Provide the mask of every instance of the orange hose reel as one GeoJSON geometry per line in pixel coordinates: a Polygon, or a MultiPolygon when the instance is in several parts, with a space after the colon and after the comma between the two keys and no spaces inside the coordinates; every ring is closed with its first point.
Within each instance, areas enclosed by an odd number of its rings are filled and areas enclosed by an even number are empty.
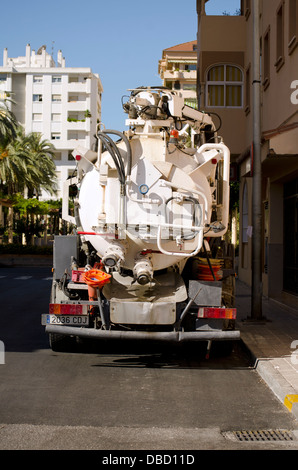
{"type": "Polygon", "coordinates": [[[82,279],[88,286],[89,301],[97,300],[98,296],[97,295],[97,289],[101,288],[106,284],[110,282],[111,275],[108,274],[100,270],[96,269],[92,269],[83,273],[82,279]]]}
{"type": "Polygon", "coordinates": [[[111,275],[108,274],[100,270],[96,269],[91,269],[91,270],[84,272],[83,277],[84,282],[88,285],[99,288],[110,281],[111,275]]]}

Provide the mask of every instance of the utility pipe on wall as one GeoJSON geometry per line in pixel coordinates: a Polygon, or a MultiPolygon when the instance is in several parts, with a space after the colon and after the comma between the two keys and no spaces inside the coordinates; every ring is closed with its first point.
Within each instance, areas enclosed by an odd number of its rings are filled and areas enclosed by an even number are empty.
{"type": "Polygon", "coordinates": [[[262,180],[261,157],[261,86],[260,63],[260,0],[253,0],[253,184],[252,207],[252,223],[253,227],[252,242],[252,279],[251,302],[251,318],[259,321],[262,317],[262,231],[262,180]]]}

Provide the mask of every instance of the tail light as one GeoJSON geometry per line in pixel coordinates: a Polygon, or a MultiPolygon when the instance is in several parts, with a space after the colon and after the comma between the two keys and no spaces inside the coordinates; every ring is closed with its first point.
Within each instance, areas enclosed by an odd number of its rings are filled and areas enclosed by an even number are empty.
{"type": "Polygon", "coordinates": [[[233,308],[220,308],[214,307],[216,308],[208,307],[200,307],[198,311],[198,318],[202,318],[227,319],[236,319],[237,309],[233,308]]]}
{"type": "Polygon", "coordinates": [[[50,314],[59,315],[87,315],[88,313],[88,305],[72,304],[50,304],[49,307],[49,312],[50,314]]]}

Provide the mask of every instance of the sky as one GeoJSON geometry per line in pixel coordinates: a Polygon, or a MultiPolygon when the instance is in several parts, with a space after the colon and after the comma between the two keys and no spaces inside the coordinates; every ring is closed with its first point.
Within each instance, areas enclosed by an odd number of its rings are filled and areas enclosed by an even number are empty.
{"type": "MultiPolygon", "coordinates": [[[[106,128],[124,130],[127,116],[122,109],[121,98],[129,95],[128,89],[144,86],[158,86],[162,84],[158,71],[158,62],[161,58],[163,49],[196,39],[197,25],[196,0],[148,0],[144,2],[137,0],[55,0],[44,3],[39,0],[15,0],[11,2],[2,2],[1,9],[0,52],[0,65],[3,65],[2,59],[4,47],[8,48],[8,57],[25,56],[26,44],[30,44],[32,49],[36,51],[43,45],[47,45],[47,52],[51,54],[56,62],[58,50],[61,50],[66,62],[66,67],[88,67],[100,76],[104,90],[102,98],[102,121],[106,128]]],[[[205,8],[208,15],[221,15],[224,11],[233,15],[240,6],[240,0],[209,0],[205,8]]]]}

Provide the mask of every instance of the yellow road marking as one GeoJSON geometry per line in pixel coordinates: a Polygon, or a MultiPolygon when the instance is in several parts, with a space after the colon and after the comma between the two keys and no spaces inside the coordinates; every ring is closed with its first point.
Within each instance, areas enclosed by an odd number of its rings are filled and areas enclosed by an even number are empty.
{"type": "Polygon", "coordinates": [[[284,404],[288,409],[291,413],[292,410],[292,407],[294,403],[298,403],[298,395],[294,394],[290,394],[285,396],[284,404]]]}

